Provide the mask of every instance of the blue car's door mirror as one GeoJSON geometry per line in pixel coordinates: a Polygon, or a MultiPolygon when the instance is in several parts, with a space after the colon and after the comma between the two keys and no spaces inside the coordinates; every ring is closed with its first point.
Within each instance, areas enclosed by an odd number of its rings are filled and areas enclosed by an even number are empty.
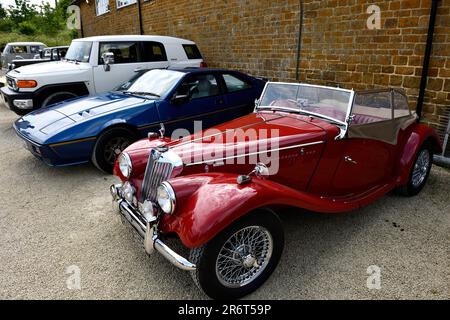
{"type": "Polygon", "coordinates": [[[190,98],[189,95],[175,95],[171,100],[172,104],[176,105],[180,105],[189,102],[190,98]]]}

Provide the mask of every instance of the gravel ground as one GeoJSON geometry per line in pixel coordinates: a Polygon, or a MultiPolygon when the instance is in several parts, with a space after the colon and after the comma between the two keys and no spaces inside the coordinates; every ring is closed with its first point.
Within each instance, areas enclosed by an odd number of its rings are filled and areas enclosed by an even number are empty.
{"type": "MultiPolygon", "coordinates": [[[[115,178],[99,172],[90,165],[57,169],[47,167],[24,149],[12,130],[12,122],[18,117],[0,104],[0,198],[2,202],[0,209],[0,299],[202,299],[206,298],[194,285],[189,274],[174,267],[158,254],[148,257],[136,243],[128,227],[112,214],[108,188],[115,178]],[[81,290],[68,289],[66,282],[72,274],[66,273],[71,266],[77,266],[81,273],[81,290]]],[[[286,233],[286,247],[281,261],[275,272],[262,288],[247,298],[254,299],[450,299],[450,171],[434,166],[427,186],[419,196],[411,198],[388,195],[363,210],[341,215],[321,215],[292,210],[282,215],[286,233]],[[369,290],[366,285],[368,267],[373,265],[381,267],[381,288],[369,290]]],[[[175,242],[177,250],[184,250],[175,242]]]]}

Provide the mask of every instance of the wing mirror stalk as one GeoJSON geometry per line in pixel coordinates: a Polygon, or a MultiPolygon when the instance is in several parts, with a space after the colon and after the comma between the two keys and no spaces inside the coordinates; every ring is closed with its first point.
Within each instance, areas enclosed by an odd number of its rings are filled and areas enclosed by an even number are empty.
{"type": "Polygon", "coordinates": [[[248,184],[252,181],[252,177],[250,176],[254,175],[259,178],[264,178],[269,176],[270,174],[268,167],[263,163],[257,163],[254,170],[247,175],[241,175],[237,177],[237,183],[240,185],[248,184]]]}

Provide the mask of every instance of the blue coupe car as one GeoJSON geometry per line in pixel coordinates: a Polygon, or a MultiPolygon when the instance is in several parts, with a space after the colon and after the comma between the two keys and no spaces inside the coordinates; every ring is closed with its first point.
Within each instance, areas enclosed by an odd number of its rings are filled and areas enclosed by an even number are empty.
{"type": "Polygon", "coordinates": [[[138,73],[129,81],[114,91],[95,96],[72,99],[28,114],[15,122],[14,128],[19,137],[25,141],[26,146],[34,156],[51,166],[63,166],[81,164],[90,161],[100,169],[106,172],[111,172],[117,155],[130,144],[154,131],[158,131],[161,122],[169,136],[175,129],[182,128],[194,133],[194,121],[201,121],[204,129],[247,114],[253,110],[255,101],[260,95],[265,85],[265,81],[235,71],[204,69],[155,69],[138,73]]]}

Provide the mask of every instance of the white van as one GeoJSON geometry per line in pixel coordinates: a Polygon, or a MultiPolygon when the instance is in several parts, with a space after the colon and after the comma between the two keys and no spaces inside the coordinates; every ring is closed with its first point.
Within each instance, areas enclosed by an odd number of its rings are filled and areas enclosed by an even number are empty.
{"type": "Polygon", "coordinates": [[[39,55],[39,52],[45,48],[46,48],[46,44],[39,42],[13,42],[7,44],[0,54],[0,64],[3,70],[9,70],[9,64],[11,64],[13,60],[22,59],[33,59],[37,55],[39,55]]]}
{"type": "Polygon", "coordinates": [[[79,96],[91,95],[111,90],[130,79],[136,72],[142,69],[148,69],[174,67],[178,68],[201,67],[205,66],[202,56],[195,43],[191,41],[172,37],[157,36],[121,35],[119,36],[98,36],[73,40],[63,61],[46,62],[34,65],[20,67],[7,73],[6,78],[6,86],[0,89],[4,100],[10,109],[22,115],[38,108],[79,96]]]}

